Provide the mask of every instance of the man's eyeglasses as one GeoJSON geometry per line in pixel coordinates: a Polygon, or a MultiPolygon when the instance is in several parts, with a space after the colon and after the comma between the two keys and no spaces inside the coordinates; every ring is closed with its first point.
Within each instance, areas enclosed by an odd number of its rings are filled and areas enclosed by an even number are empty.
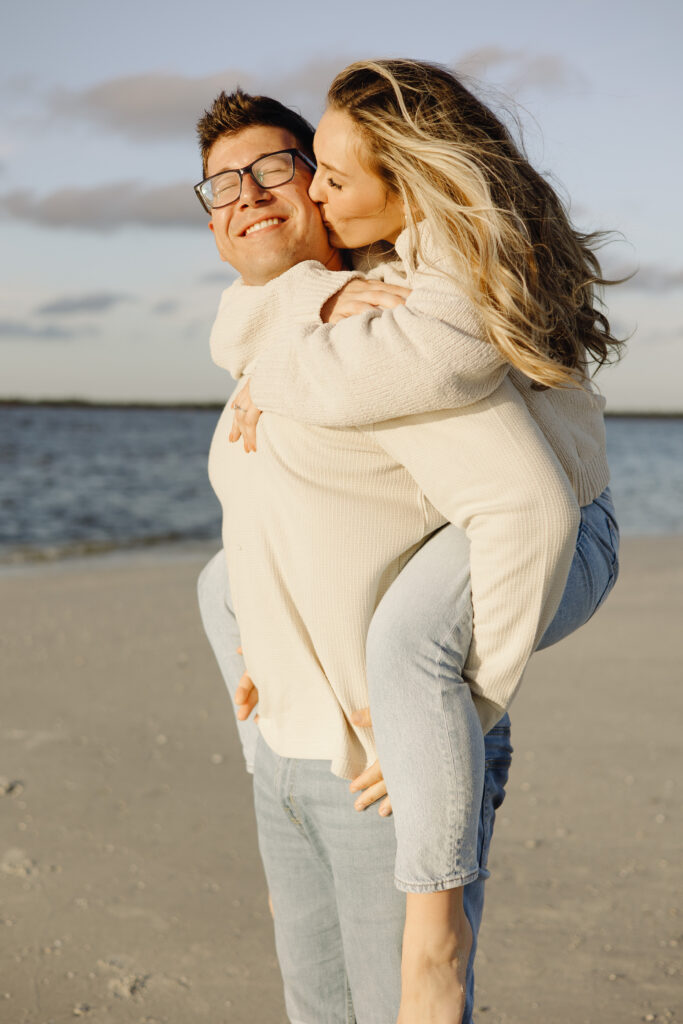
{"type": "Polygon", "coordinates": [[[313,161],[298,149],[286,149],[262,156],[246,167],[222,171],[205,179],[193,187],[207,214],[211,214],[213,210],[229,205],[241,197],[243,176],[249,173],[258,186],[264,189],[274,188],[286,184],[293,179],[295,171],[295,157],[299,157],[314,173],[317,167],[313,161]]]}

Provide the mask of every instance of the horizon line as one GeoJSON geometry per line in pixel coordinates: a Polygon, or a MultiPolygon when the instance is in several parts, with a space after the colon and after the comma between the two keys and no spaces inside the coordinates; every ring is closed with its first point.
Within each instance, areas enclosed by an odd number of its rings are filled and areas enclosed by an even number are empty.
{"type": "MultiPolygon", "coordinates": [[[[0,407],[52,407],[129,409],[148,410],[222,410],[225,406],[225,401],[212,399],[192,401],[182,401],[164,400],[160,401],[144,400],[105,400],[73,398],[0,398],[0,407]]],[[[634,409],[607,409],[604,414],[606,418],[653,418],[670,419],[683,418],[683,410],[654,409],[650,410],[634,409]]]]}

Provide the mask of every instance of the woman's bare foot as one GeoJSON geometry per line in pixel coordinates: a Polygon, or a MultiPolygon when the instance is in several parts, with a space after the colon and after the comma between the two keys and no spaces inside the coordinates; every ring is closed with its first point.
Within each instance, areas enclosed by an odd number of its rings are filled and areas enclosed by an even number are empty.
{"type": "Polygon", "coordinates": [[[402,996],[397,1024],[461,1024],[466,998],[467,967],[472,946],[472,932],[462,906],[462,888],[437,893],[407,894],[406,927],[404,933],[402,964],[402,996]]]}

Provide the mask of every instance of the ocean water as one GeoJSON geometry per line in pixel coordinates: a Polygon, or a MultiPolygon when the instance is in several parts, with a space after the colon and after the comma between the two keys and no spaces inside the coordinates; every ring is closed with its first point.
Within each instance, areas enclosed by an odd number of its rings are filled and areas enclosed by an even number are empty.
{"type": "MultiPolygon", "coordinates": [[[[151,409],[34,405],[0,406],[0,562],[14,562],[164,543],[214,539],[219,546],[220,508],[207,480],[207,452],[220,411],[216,409],[151,409]]],[[[612,474],[612,490],[623,534],[683,533],[683,419],[615,417],[607,420],[608,449],[612,474]]]]}

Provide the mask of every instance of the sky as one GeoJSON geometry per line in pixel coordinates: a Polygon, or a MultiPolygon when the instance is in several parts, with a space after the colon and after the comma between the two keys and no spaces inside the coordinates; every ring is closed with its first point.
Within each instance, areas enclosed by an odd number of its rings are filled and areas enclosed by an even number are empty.
{"type": "Polygon", "coordinates": [[[437,2],[374,4],[349,0],[343,4],[261,2],[251,5],[212,0],[193,5],[162,1],[28,0],[3,7],[0,28],[4,44],[0,84],[0,398],[77,398],[98,401],[224,401],[233,387],[230,377],[211,364],[207,341],[221,291],[232,278],[220,259],[191,186],[202,176],[193,126],[221,88],[273,94],[317,122],[327,86],[336,73],[356,58],[402,56],[434,61],[468,75],[497,110],[501,103],[518,111],[529,157],[570,202],[573,221],[580,230],[612,230],[615,240],[602,251],[603,267],[614,276],[637,271],[630,283],[607,290],[605,298],[616,332],[631,337],[622,363],[601,371],[595,380],[612,411],[683,411],[683,208],[680,185],[683,150],[679,105],[683,94],[683,4],[678,0],[576,0],[558,6],[545,0],[489,1],[481,5],[437,2]]]}

